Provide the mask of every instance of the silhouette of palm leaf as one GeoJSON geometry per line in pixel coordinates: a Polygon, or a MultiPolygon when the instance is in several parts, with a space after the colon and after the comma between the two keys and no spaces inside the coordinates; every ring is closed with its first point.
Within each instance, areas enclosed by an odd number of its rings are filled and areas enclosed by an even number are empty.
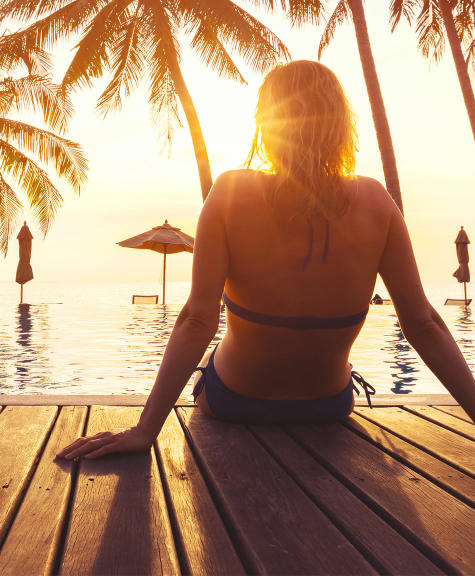
{"type": "Polygon", "coordinates": [[[144,46],[149,70],[150,85],[148,98],[152,111],[152,117],[156,122],[161,116],[166,115],[166,141],[170,144],[175,124],[182,126],[179,117],[174,75],[174,68],[179,66],[180,58],[179,46],[176,40],[176,26],[164,9],[161,3],[157,3],[153,0],[143,0],[144,12],[144,35],[146,42],[144,46]]]}
{"type": "Polygon", "coordinates": [[[205,64],[220,75],[244,83],[246,82],[232,58],[221,41],[218,30],[218,24],[212,14],[201,13],[198,18],[198,14],[185,14],[183,21],[187,32],[193,35],[191,42],[191,46],[198,54],[205,64]]]}
{"type": "Polygon", "coordinates": [[[125,22],[117,31],[117,40],[111,48],[110,63],[113,70],[113,78],[100,97],[97,104],[97,109],[105,115],[111,109],[120,109],[122,105],[122,97],[128,97],[137,86],[144,73],[145,54],[143,48],[144,42],[142,26],[143,22],[143,7],[139,2],[133,13],[128,14],[125,22]]]}
{"type": "Polygon", "coordinates": [[[258,20],[230,0],[180,0],[178,8],[186,19],[197,19],[201,20],[205,17],[211,19],[215,24],[220,41],[242,57],[248,66],[256,72],[263,73],[276,61],[280,59],[287,59],[291,56],[283,42],[270,30],[258,20]]]}
{"type": "Polygon", "coordinates": [[[69,87],[86,86],[92,86],[92,79],[102,77],[104,71],[111,69],[109,54],[109,48],[117,43],[120,27],[125,23],[127,16],[127,10],[131,0],[113,0],[97,14],[88,25],[84,34],[77,46],[77,51],[64,76],[62,84],[69,87]]]}
{"type": "MultiPolygon", "coordinates": [[[[26,38],[30,43],[38,46],[44,49],[51,49],[57,41],[62,39],[66,40],[82,32],[86,24],[104,7],[108,4],[108,0],[74,0],[73,2],[69,1],[65,6],[65,2],[58,2],[61,7],[51,14],[35,22],[28,27],[17,34],[26,38]]],[[[7,13],[9,17],[16,17],[17,11],[17,6],[23,3],[13,0],[4,5],[3,11],[7,13]]],[[[41,15],[47,11],[43,5],[43,0],[40,0],[33,3],[42,5],[41,15]]],[[[17,17],[21,20],[27,20],[33,16],[35,12],[30,16],[21,16],[21,9],[20,13],[17,17]]]]}
{"type": "MultiPolygon", "coordinates": [[[[33,111],[41,113],[46,124],[53,129],[61,133],[65,132],[69,120],[72,115],[72,106],[66,94],[59,91],[59,87],[51,82],[50,79],[44,76],[35,76],[33,75],[17,79],[7,78],[0,82],[0,95],[3,95],[3,101],[11,103],[9,108],[19,110],[30,107],[33,111]]],[[[3,108],[4,115],[9,112],[3,108]]],[[[0,96],[0,103],[2,99],[0,96]]]]}
{"type": "Polygon", "coordinates": [[[35,155],[43,165],[53,166],[59,177],[64,178],[73,189],[79,193],[81,185],[86,179],[88,163],[79,145],[73,142],[50,132],[15,120],[0,118],[0,136],[7,142],[16,146],[24,152],[35,155]]]}
{"type": "Polygon", "coordinates": [[[39,75],[44,74],[50,69],[51,62],[49,54],[37,46],[32,44],[24,35],[16,33],[17,34],[5,34],[0,37],[0,70],[9,73],[19,65],[26,65],[28,70],[29,74],[39,75]]]}
{"type": "Polygon", "coordinates": [[[393,32],[399,23],[403,16],[410,24],[415,16],[416,9],[421,0],[392,0],[390,6],[390,18],[391,32],[393,32]]]}
{"type": "Polygon", "coordinates": [[[0,138],[0,171],[9,174],[26,194],[34,216],[37,220],[44,235],[46,235],[51,226],[54,219],[55,215],[62,205],[63,201],[61,194],[51,182],[46,172],[32,160],[13,146],[0,138]]]}
{"type": "Polygon", "coordinates": [[[417,19],[416,31],[418,35],[419,40],[418,44],[424,57],[429,58],[433,58],[437,63],[442,57],[445,50],[445,30],[442,16],[438,4],[436,0],[423,0],[423,5],[420,13],[417,19]]]}
{"type": "Polygon", "coordinates": [[[18,225],[22,211],[22,205],[14,191],[7,183],[0,172],[0,250],[5,256],[7,255],[9,239],[18,225]]]}
{"type": "Polygon", "coordinates": [[[339,26],[351,18],[351,10],[348,3],[348,0],[339,0],[339,1],[333,12],[327,22],[321,38],[318,50],[318,59],[320,59],[323,52],[331,42],[334,37],[337,27],[339,26]]]}

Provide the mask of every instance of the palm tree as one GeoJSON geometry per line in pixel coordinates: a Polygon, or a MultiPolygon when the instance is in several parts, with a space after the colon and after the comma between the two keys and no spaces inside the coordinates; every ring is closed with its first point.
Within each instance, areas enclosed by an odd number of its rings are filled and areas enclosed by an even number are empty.
{"type": "MultiPolygon", "coordinates": [[[[318,54],[319,59],[325,49],[333,39],[337,26],[348,20],[352,20],[355,28],[356,38],[374,123],[382,162],[386,185],[388,191],[402,212],[403,207],[395,155],[388,121],[371,47],[362,0],[340,0],[328,20],[320,42],[318,54]]],[[[300,0],[304,3],[312,0],[300,0]]]]}
{"type": "Polygon", "coordinates": [[[475,40],[474,36],[475,18],[475,3],[471,0],[401,0],[397,2],[393,1],[391,5],[391,30],[394,31],[403,14],[411,24],[415,18],[417,19],[416,30],[419,40],[419,46],[424,56],[439,61],[443,56],[445,49],[445,38],[449,41],[457,73],[473,134],[475,139],[475,99],[469,75],[469,69],[475,70],[475,40]],[[462,48],[463,44],[466,48],[466,60],[462,48]],[[420,11],[416,18],[416,9],[420,11]]]}
{"type": "MultiPolygon", "coordinates": [[[[33,126],[8,117],[11,112],[17,112],[29,108],[41,113],[45,124],[53,130],[64,133],[72,110],[69,101],[45,75],[36,73],[20,78],[4,77],[0,82],[0,249],[6,257],[10,238],[19,221],[23,207],[16,190],[23,191],[42,232],[46,235],[63,200],[59,191],[51,181],[44,168],[51,168],[59,178],[63,178],[78,194],[86,176],[87,162],[79,145],[50,131],[33,126]]],[[[14,35],[0,37],[0,72],[24,62],[30,72],[44,72],[48,61],[47,55],[37,47],[28,45],[24,38],[14,35]]]]}
{"type": "Polygon", "coordinates": [[[105,115],[112,109],[120,109],[123,99],[127,97],[143,78],[148,76],[149,86],[148,98],[154,118],[167,113],[167,136],[170,140],[173,124],[179,124],[178,99],[181,104],[190,130],[198,169],[203,200],[213,183],[206,147],[197,113],[180,68],[179,32],[190,38],[191,45],[206,65],[220,74],[244,83],[244,79],[226,47],[236,51],[254,71],[263,72],[279,59],[288,58],[289,54],[283,43],[266,27],[231,0],[32,0],[25,2],[18,0],[2,0],[0,7],[9,17],[23,21],[38,20],[22,33],[34,43],[43,48],[51,47],[58,40],[82,33],[75,55],[63,79],[63,89],[89,85],[107,71],[112,72],[112,79],[98,100],[97,109],[105,115]]]}

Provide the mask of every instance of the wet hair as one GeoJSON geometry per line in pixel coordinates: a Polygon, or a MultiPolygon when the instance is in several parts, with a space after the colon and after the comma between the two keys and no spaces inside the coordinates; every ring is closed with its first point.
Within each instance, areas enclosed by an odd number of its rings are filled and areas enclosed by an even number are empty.
{"type": "Polygon", "coordinates": [[[268,166],[271,172],[279,176],[274,194],[297,194],[301,210],[308,215],[322,214],[328,219],[345,213],[349,201],[347,189],[343,185],[343,178],[354,174],[357,140],[354,115],[347,100],[342,87],[335,74],[328,68],[316,61],[300,60],[277,66],[267,74],[259,90],[256,111],[256,129],[246,165],[250,166],[254,158],[258,158],[268,166]]]}

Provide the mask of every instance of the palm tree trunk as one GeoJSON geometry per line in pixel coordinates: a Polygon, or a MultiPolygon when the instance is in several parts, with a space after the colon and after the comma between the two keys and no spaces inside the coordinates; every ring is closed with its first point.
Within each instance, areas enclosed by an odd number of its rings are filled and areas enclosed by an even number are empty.
{"type": "Polygon", "coordinates": [[[213,183],[208,155],[206,146],[197,113],[192,99],[185,82],[177,59],[174,53],[169,53],[168,56],[170,60],[170,69],[172,70],[175,89],[183,108],[189,128],[195,153],[200,182],[203,201],[205,200],[213,183]]]}
{"type": "Polygon", "coordinates": [[[452,11],[448,1],[446,0],[439,0],[439,5],[442,15],[447,35],[450,45],[465,104],[468,114],[474,138],[475,138],[475,99],[467,67],[464,58],[459,37],[456,29],[452,11]]]}
{"type": "Polygon", "coordinates": [[[374,61],[368,32],[362,0],[348,0],[352,13],[358,47],[375,127],[383,168],[387,190],[403,214],[403,208],[396,161],[390,130],[374,61]]]}

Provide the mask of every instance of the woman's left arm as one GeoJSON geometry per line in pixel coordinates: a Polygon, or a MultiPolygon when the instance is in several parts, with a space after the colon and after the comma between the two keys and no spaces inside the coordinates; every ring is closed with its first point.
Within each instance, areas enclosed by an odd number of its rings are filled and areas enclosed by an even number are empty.
{"type": "Polygon", "coordinates": [[[220,305],[229,263],[229,258],[225,228],[225,218],[226,178],[223,174],[215,183],[206,200],[199,218],[194,247],[192,282],[190,295],[177,320],[171,335],[153,387],[136,427],[123,431],[110,431],[90,437],[80,438],[60,452],[57,456],[71,459],[83,456],[87,458],[96,458],[113,452],[136,451],[148,450],[159,433],[168,415],[199,362],[216,332],[219,324],[220,305]]]}

